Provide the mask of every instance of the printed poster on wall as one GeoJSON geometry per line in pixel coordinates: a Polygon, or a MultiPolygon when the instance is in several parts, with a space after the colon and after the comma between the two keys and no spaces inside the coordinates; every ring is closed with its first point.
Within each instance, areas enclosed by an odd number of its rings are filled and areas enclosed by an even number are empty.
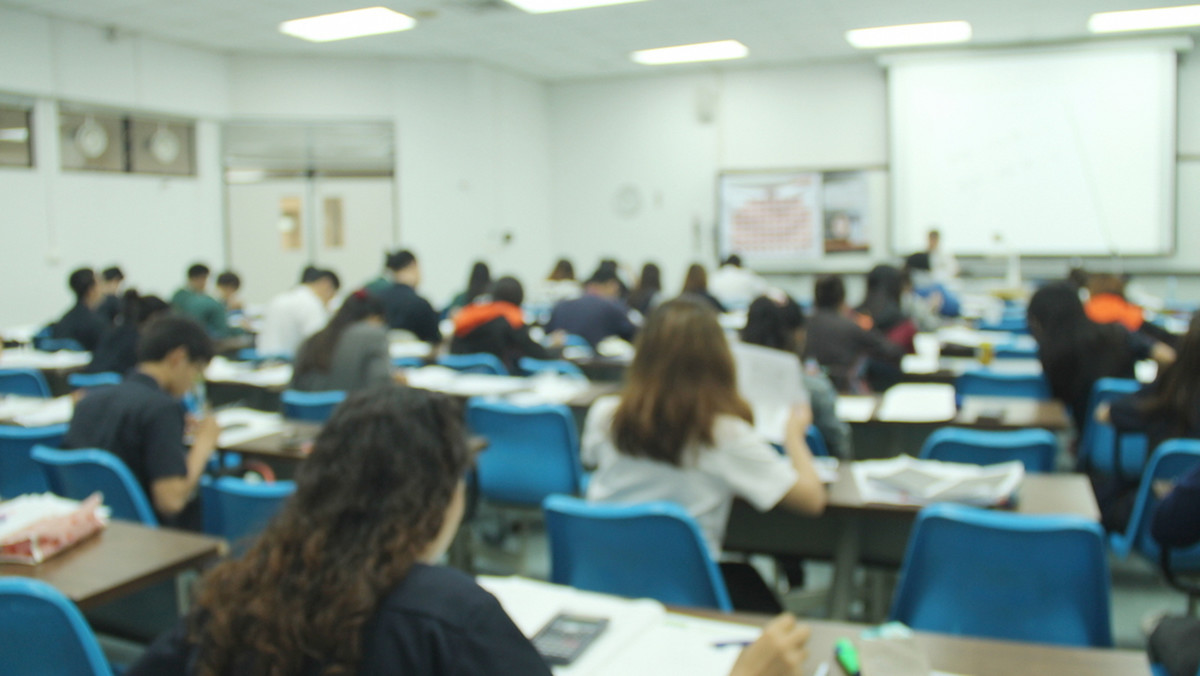
{"type": "Polygon", "coordinates": [[[757,174],[730,174],[721,176],[721,218],[720,222],[721,248],[724,255],[735,252],[747,259],[816,258],[823,253],[822,176],[817,172],[803,173],[757,174]]]}

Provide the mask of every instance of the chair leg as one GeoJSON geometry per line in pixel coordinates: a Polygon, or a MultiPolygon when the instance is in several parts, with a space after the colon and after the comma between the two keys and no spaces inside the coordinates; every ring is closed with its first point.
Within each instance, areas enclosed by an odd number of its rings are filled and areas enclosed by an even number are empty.
{"type": "Polygon", "coordinates": [[[1189,617],[1197,617],[1198,602],[1200,599],[1196,594],[1188,594],[1188,603],[1187,612],[1189,617]]]}

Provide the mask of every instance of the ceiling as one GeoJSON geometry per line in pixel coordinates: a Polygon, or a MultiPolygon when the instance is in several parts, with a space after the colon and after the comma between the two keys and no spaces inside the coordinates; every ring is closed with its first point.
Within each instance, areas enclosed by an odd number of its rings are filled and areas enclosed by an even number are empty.
{"type": "Polygon", "coordinates": [[[713,67],[709,65],[650,67],[632,63],[627,56],[632,50],[733,38],[749,46],[750,57],[720,67],[740,67],[865,58],[842,38],[845,30],[874,26],[962,19],[972,22],[975,47],[1087,39],[1086,22],[1092,12],[1163,6],[1172,0],[657,0],[600,8],[539,15],[527,14],[498,0],[75,0],[0,0],[0,6],[8,6],[230,54],[313,55],[464,60],[483,63],[548,81],[713,67]],[[281,21],[379,4],[418,18],[418,26],[411,31],[321,44],[309,43],[277,33],[281,21]]]}

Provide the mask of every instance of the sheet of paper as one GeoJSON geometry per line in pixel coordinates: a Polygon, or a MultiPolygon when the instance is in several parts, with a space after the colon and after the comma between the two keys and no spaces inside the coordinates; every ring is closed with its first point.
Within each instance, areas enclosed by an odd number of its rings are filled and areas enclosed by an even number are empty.
{"type": "Polygon", "coordinates": [[[32,407],[13,416],[12,420],[17,424],[26,427],[37,427],[60,424],[69,423],[73,415],[74,400],[69,394],[51,399],[42,399],[40,405],[32,407]]]}
{"type": "Polygon", "coordinates": [[[690,676],[727,676],[743,647],[742,643],[755,641],[761,634],[761,628],[753,626],[670,613],[661,622],[647,630],[605,665],[604,674],[618,674],[623,676],[677,674],[686,674],[690,676]]]}
{"type": "Polygon", "coordinates": [[[940,368],[939,356],[933,355],[912,354],[902,357],[901,364],[901,370],[907,374],[929,374],[936,373],[940,368]]]}
{"type": "Polygon", "coordinates": [[[205,372],[205,379],[211,382],[230,382],[265,387],[277,387],[286,386],[291,380],[293,372],[292,364],[276,364],[257,367],[249,362],[236,362],[220,357],[214,357],[205,372]]]}
{"type": "Polygon", "coordinates": [[[389,343],[389,356],[394,359],[399,358],[426,358],[432,353],[432,346],[428,343],[417,341],[396,341],[389,343]]]}
{"type": "Polygon", "coordinates": [[[532,388],[529,378],[466,373],[439,366],[427,366],[407,371],[406,375],[410,386],[462,396],[500,396],[532,388]]]}
{"type": "Polygon", "coordinates": [[[876,398],[872,396],[844,395],[839,395],[836,400],[835,409],[836,416],[839,420],[849,423],[858,423],[870,421],[874,415],[878,403],[876,398]]]}
{"type": "Polygon", "coordinates": [[[851,471],[860,495],[865,502],[883,504],[927,504],[940,501],[947,501],[988,506],[1002,503],[1016,492],[1024,478],[1024,466],[1019,460],[987,466],[916,459],[905,454],[891,459],[855,462],[852,466],[851,471]]]}
{"type": "Polygon", "coordinates": [[[783,441],[786,424],[794,405],[808,401],[808,394],[803,385],[801,362],[794,353],[737,342],[730,345],[736,365],[738,389],[753,411],[756,431],[768,440],[779,444],[783,441]]]}
{"type": "Polygon", "coordinates": [[[1158,372],[1158,364],[1151,360],[1143,360],[1135,363],[1135,375],[1137,380],[1144,384],[1152,383],[1157,378],[1158,372]]]}
{"type": "Polygon", "coordinates": [[[221,410],[216,412],[217,421],[221,428],[218,440],[218,446],[224,448],[273,435],[283,431],[285,423],[281,414],[261,411],[247,408],[231,408],[221,410]]]}
{"type": "Polygon", "coordinates": [[[20,348],[7,350],[0,354],[0,368],[16,368],[61,369],[79,368],[85,366],[91,362],[92,357],[90,352],[61,351],[57,352],[48,352],[20,348]]]}
{"type": "Polygon", "coordinates": [[[946,384],[911,383],[897,385],[885,391],[875,418],[884,422],[940,422],[953,420],[957,414],[954,386],[946,384]]]}

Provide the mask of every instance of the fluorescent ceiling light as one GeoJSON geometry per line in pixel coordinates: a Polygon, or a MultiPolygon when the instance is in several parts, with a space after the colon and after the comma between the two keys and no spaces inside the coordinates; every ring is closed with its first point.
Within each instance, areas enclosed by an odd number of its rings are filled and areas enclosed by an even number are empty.
{"type": "Polygon", "coordinates": [[[970,24],[965,21],[950,21],[946,22],[915,24],[858,29],[847,31],[845,37],[853,47],[864,49],[964,42],[971,40],[972,32],[970,24]]]}
{"type": "Polygon", "coordinates": [[[526,12],[538,14],[562,11],[583,9],[645,1],[646,0],[505,0],[510,4],[526,12]]]}
{"type": "Polygon", "coordinates": [[[732,59],[747,57],[749,50],[745,45],[736,40],[724,40],[713,42],[692,44],[641,50],[631,53],[630,58],[637,63],[648,65],[658,65],[732,59]]]}
{"type": "Polygon", "coordinates": [[[1161,29],[1200,25],[1200,5],[1192,5],[1150,9],[1107,12],[1092,14],[1087,25],[1090,32],[1097,33],[1161,29]]]}
{"type": "Polygon", "coordinates": [[[280,24],[279,29],[282,33],[313,42],[323,42],[396,32],[410,29],[417,23],[413,18],[383,7],[371,7],[286,21],[280,24]]]}

